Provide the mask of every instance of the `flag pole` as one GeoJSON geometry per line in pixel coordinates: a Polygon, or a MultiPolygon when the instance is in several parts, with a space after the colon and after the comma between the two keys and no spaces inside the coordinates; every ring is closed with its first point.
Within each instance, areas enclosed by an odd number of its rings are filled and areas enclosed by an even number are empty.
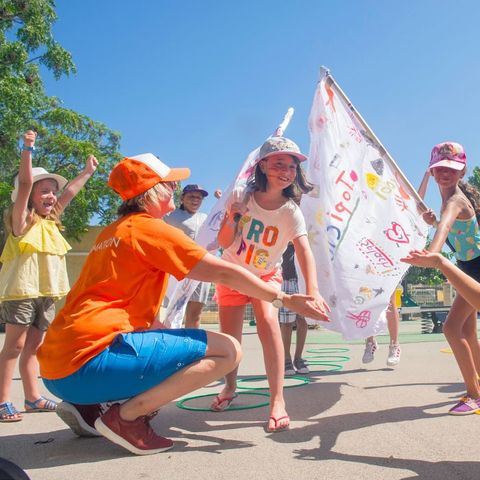
{"type": "Polygon", "coordinates": [[[333,87],[338,94],[344,101],[350,110],[357,118],[359,122],[365,129],[371,138],[377,143],[391,168],[395,171],[402,183],[416,200],[417,206],[420,210],[424,211],[428,210],[428,208],[416,190],[405,176],[389,153],[361,115],[355,108],[350,100],[332,76],[327,68],[322,66],[320,70],[321,76],[325,75],[327,79],[328,84],[333,87]]]}
{"type": "Polygon", "coordinates": [[[276,129],[272,136],[273,137],[279,137],[283,136],[284,132],[287,128],[293,115],[294,111],[293,107],[289,107],[282,121],[276,129]]]}

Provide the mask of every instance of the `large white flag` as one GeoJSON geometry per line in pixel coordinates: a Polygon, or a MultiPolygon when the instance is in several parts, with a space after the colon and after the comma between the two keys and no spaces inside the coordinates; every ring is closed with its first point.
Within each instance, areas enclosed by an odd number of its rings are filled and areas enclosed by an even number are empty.
{"type": "MultiPolygon", "coordinates": [[[[246,188],[247,182],[254,170],[258,160],[258,156],[260,149],[260,145],[248,155],[235,178],[211,210],[207,218],[200,228],[196,241],[200,245],[204,246],[209,252],[216,252],[218,248],[217,240],[217,236],[224,217],[226,213],[226,205],[233,193],[239,194],[243,191],[246,195],[246,188]]],[[[181,328],[185,309],[188,300],[194,291],[199,282],[194,280],[186,279],[177,283],[174,279],[169,281],[169,287],[167,295],[169,298],[169,302],[163,323],[168,328],[181,328]]],[[[272,136],[282,136],[288,125],[294,112],[293,108],[289,108],[284,118],[272,136]]],[[[241,201],[241,198],[237,198],[236,201],[241,201]]],[[[245,197],[242,201],[246,201],[245,197]]]]}
{"type": "MultiPolygon", "coordinates": [[[[204,246],[209,252],[216,252],[218,248],[217,240],[217,236],[224,217],[226,213],[226,203],[233,191],[241,191],[246,185],[248,179],[255,166],[258,157],[259,147],[249,154],[235,180],[227,189],[217,201],[204,222],[200,228],[196,241],[200,245],[204,246]]],[[[168,328],[180,328],[182,324],[186,305],[190,297],[199,283],[198,281],[187,278],[177,283],[174,278],[169,280],[169,287],[167,295],[170,298],[163,324],[168,328]]]]}
{"type": "Polygon", "coordinates": [[[424,248],[427,235],[427,227],[417,209],[418,196],[375,136],[326,70],[322,69],[321,78],[317,86],[309,121],[311,140],[307,179],[315,185],[314,191],[302,198],[301,207],[306,219],[310,242],[317,264],[320,291],[331,307],[331,323],[324,326],[343,334],[344,339],[358,339],[384,332],[386,327],[385,312],[390,297],[409,265],[398,261],[411,250],[424,248]]]}

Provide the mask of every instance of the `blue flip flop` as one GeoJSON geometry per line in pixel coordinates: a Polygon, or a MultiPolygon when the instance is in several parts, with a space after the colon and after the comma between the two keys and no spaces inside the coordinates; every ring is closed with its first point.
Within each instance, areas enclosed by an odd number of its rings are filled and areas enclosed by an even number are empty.
{"type": "Polygon", "coordinates": [[[50,412],[55,412],[57,408],[57,404],[54,400],[48,399],[42,396],[36,400],[32,402],[25,400],[24,405],[25,403],[25,413],[50,412]],[[38,403],[45,402],[44,405],[40,407],[38,403]]]}

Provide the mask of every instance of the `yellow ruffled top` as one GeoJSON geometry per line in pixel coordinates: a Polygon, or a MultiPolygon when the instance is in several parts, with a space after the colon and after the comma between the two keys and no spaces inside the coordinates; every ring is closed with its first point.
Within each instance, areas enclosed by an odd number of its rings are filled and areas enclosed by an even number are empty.
{"type": "Polygon", "coordinates": [[[66,295],[69,289],[69,284],[66,267],[65,255],[71,247],[61,234],[54,221],[42,219],[33,225],[23,236],[15,237],[11,234],[9,235],[0,259],[2,266],[0,273],[0,301],[42,297],[60,298],[66,295]]]}

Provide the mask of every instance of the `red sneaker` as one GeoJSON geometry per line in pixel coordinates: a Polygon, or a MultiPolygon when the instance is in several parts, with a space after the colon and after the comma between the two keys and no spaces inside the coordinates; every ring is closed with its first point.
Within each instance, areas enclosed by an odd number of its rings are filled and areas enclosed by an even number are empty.
{"type": "Polygon", "coordinates": [[[94,424],[97,418],[99,418],[102,412],[101,405],[99,404],[83,405],[70,403],[65,401],[63,401],[58,404],[56,411],[57,415],[70,427],[75,434],[81,437],[98,437],[102,435],[95,429],[94,424]]]}
{"type": "Polygon", "coordinates": [[[95,421],[95,429],[105,437],[114,443],[123,447],[133,453],[139,455],[145,455],[159,453],[168,450],[173,447],[173,442],[169,439],[156,435],[150,425],[151,416],[142,416],[133,421],[127,421],[122,419],[119,412],[120,404],[116,403],[109,408],[108,411],[95,421]]]}

